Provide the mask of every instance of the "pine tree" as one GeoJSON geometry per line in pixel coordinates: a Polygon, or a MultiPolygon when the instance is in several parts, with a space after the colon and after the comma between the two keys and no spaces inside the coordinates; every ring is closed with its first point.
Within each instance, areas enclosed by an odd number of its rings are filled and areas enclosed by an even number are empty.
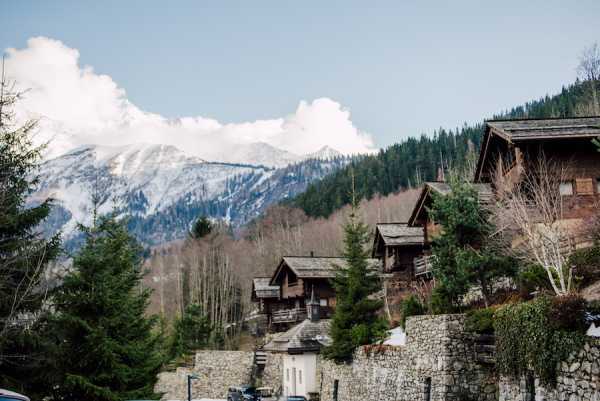
{"type": "Polygon", "coordinates": [[[146,317],[145,313],[150,292],[140,287],[141,273],[140,248],[127,231],[124,224],[111,217],[99,217],[90,228],[82,227],[86,238],[84,246],[74,258],[73,272],[66,276],[63,284],[55,298],[55,312],[49,326],[57,341],[53,354],[55,361],[55,383],[61,384],[51,389],[55,399],[70,401],[83,400],[111,401],[151,397],[156,376],[163,360],[159,350],[159,337],[153,333],[155,319],[146,317]]]}
{"type": "Polygon", "coordinates": [[[209,219],[205,216],[201,216],[194,224],[190,233],[191,237],[195,239],[199,239],[204,237],[211,233],[213,229],[213,226],[209,219]]]}
{"type": "Polygon", "coordinates": [[[60,242],[57,234],[46,240],[36,227],[49,215],[51,208],[51,200],[47,199],[34,206],[26,204],[27,198],[36,188],[38,181],[36,174],[42,148],[34,146],[31,137],[36,125],[36,121],[29,121],[22,125],[17,125],[14,120],[13,109],[22,94],[12,92],[3,75],[0,84],[0,387],[21,388],[29,377],[29,370],[43,357],[34,351],[32,344],[38,341],[37,326],[32,324],[39,312],[46,294],[42,284],[43,274],[49,262],[55,259],[59,251],[60,242]]]}
{"type": "Polygon", "coordinates": [[[359,346],[372,343],[384,336],[387,326],[386,321],[377,314],[383,303],[370,297],[370,296],[381,289],[381,282],[376,272],[369,264],[367,246],[369,242],[369,228],[360,220],[357,199],[353,194],[352,208],[348,219],[344,226],[344,250],[343,255],[348,268],[338,268],[333,283],[336,293],[336,308],[331,323],[331,330],[332,344],[325,349],[324,356],[339,363],[351,360],[354,350],[359,346]]]}
{"type": "Polygon", "coordinates": [[[453,312],[461,309],[463,296],[475,285],[480,287],[486,304],[490,303],[495,281],[500,277],[513,276],[516,272],[516,262],[511,258],[504,256],[494,248],[490,236],[494,231],[494,226],[489,220],[489,214],[480,203],[479,196],[473,185],[461,178],[453,175],[449,183],[452,192],[446,195],[434,194],[434,203],[430,212],[433,218],[441,227],[441,233],[433,240],[432,249],[434,256],[432,270],[436,283],[432,299],[432,306],[437,313],[453,312]]]}
{"type": "Polygon", "coordinates": [[[212,330],[209,320],[202,312],[202,308],[197,304],[190,304],[185,310],[183,316],[176,318],[174,325],[174,330],[170,352],[170,357],[175,358],[179,357],[193,350],[200,349],[206,346],[209,342],[212,330]]]}

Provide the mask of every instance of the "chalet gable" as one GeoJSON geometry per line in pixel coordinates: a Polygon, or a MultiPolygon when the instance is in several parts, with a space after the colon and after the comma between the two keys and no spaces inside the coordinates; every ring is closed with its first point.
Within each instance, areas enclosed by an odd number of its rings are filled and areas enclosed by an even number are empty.
{"type": "Polygon", "coordinates": [[[280,286],[274,285],[270,285],[270,277],[255,277],[252,282],[252,299],[255,300],[269,298],[279,298],[280,294],[280,286]]]}
{"type": "MultiPolygon", "coordinates": [[[[286,272],[291,272],[296,278],[303,279],[322,279],[327,280],[335,277],[337,268],[347,268],[346,259],[339,257],[291,256],[284,256],[270,281],[270,285],[282,285],[286,272]]],[[[378,263],[378,259],[369,259],[369,264],[375,267],[378,263]]]]}
{"type": "Polygon", "coordinates": [[[487,178],[486,173],[496,161],[498,154],[507,154],[509,150],[524,143],[533,143],[537,142],[541,144],[545,142],[563,140],[573,141],[587,140],[600,136],[600,117],[579,117],[577,118],[520,119],[510,120],[491,120],[486,122],[485,130],[475,174],[475,182],[482,182],[487,178]]]}
{"type": "Polygon", "coordinates": [[[424,245],[424,233],[422,227],[411,227],[406,223],[377,223],[375,231],[375,236],[373,245],[372,256],[374,257],[383,253],[383,248],[388,247],[396,247],[418,245],[424,245]]]}
{"type": "MultiPolygon", "coordinates": [[[[412,227],[423,226],[428,219],[427,208],[431,206],[433,202],[433,193],[445,196],[451,193],[451,188],[449,184],[444,182],[426,182],[423,186],[420,194],[414,208],[408,221],[408,226],[412,227]]],[[[474,183],[473,186],[477,192],[480,200],[485,201],[489,200],[493,196],[492,187],[488,184],[478,183],[474,183]]]]}

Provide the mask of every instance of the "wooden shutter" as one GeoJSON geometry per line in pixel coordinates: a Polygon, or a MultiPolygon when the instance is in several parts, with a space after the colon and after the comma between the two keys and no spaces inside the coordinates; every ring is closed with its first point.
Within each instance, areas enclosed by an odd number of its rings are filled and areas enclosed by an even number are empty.
{"type": "Polygon", "coordinates": [[[593,195],[594,193],[594,180],[591,178],[578,178],[575,180],[576,184],[576,190],[577,194],[582,195],[593,195]]]}

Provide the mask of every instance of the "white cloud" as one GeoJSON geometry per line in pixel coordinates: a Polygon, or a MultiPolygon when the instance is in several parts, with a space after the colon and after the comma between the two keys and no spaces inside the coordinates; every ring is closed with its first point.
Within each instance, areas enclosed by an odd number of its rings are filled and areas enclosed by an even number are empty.
{"type": "Polygon", "coordinates": [[[370,135],[357,129],[350,120],[350,112],[330,98],[319,98],[311,102],[301,101],[294,113],[281,118],[233,124],[222,123],[216,120],[199,116],[170,119],[139,109],[127,99],[125,90],[117,85],[110,76],[95,73],[91,66],[79,66],[79,52],[56,40],[42,37],[28,39],[27,47],[23,49],[7,49],[6,72],[8,77],[15,80],[20,88],[29,89],[18,110],[20,118],[37,116],[41,118],[39,139],[44,140],[51,139],[50,156],[55,156],[74,147],[85,144],[122,145],[141,142],[173,145],[191,154],[211,160],[232,147],[260,142],[300,155],[313,152],[326,145],[330,146],[345,154],[370,152],[374,150],[374,143],[370,135]]]}

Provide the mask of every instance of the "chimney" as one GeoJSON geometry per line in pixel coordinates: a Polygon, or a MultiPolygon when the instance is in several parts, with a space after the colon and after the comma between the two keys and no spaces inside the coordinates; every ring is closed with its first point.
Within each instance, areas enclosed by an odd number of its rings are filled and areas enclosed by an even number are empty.
{"type": "Polygon", "coordinates": [[[311,298],[307,303],[307,315],[311,322],[318,322],[320,319],[320,304],[318,300],[316,300],[314,292],[314,285],[312,288],[311,294],[311,298]]]}

